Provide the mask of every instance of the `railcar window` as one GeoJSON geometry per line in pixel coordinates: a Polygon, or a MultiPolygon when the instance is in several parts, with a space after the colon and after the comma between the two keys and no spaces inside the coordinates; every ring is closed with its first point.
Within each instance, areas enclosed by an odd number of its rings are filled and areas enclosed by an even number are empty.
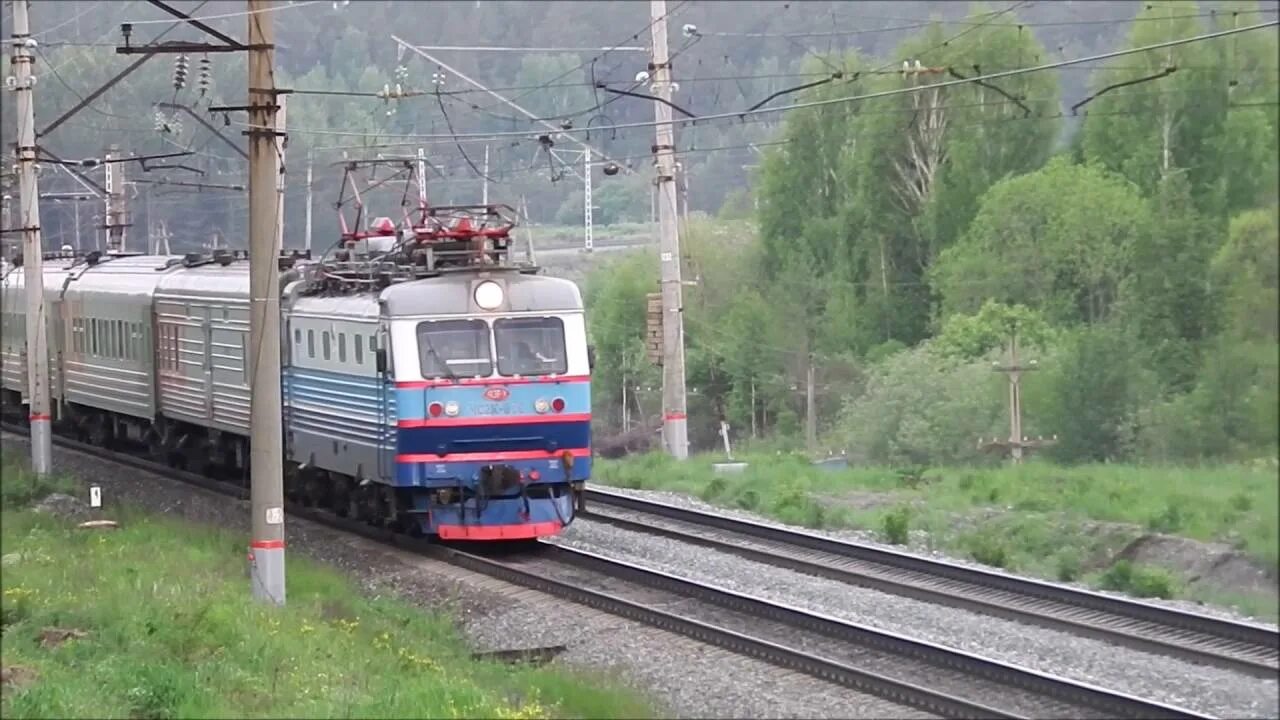
{"type": "Polygon", "coordinates": [[[363,365],[363,352],[362,335],[357,334],[353,336],[354,360],[357,365],[363,365]]]}
{"type": "Polygon", "coordinates": [[[98,325],[97,320],[91,318],[89,322],[89,339],[90,343],[89,348],[90,355],[98,355],[98,334],[97,336],[98,325]]]}
{"type": "Polygon", "coordinates": [[[426,321],[418,325],[418,335],[422,374],[424,378],[489,376],[492,372],[489,332],[487,324],[481,320],[451,320],[447,321],[426,321]]]}
{"type": "Polygon", "coordinates": [[[494,329],[498,355],[498,372],[503,375],[536,376],[567,373],[567,362],[563,323],[558,317],[512,318],[495,320],[494,329]]]}
{"type": "Polygon", "coordinates": [[[302,334],[301,329],[295,329],[294,333],[295,343],[300,346],[302,342],[302,334]]]}
{"type": "Polygon", "coordinates": [[[346,352],[345,333],[337,333],[338,358],[339,362],[344,363],[346,362],[346,352]]]}
{"type": "Polygon", "coordinates": [[[310,358],[315,358],[315,351],[314,330],[308,329],[307,332],[307,351],[310,358]]]}
{"type": "Polygon", "coordinates": [[[331,346],[330,331],[323,331],[322,336],[322,342],[323,360],[329,360],[331,356],[331,346]]]}

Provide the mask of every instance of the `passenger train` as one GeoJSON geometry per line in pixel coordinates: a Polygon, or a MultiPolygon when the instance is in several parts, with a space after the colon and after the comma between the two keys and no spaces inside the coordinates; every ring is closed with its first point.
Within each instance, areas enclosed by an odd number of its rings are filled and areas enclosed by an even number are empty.
{"type": "MultiPolygon", "coordinates": [[[[590,359],[581,293],[575,284],[510,262],[509,228],[497,206],[435,208],[405,229],[381,218],[368,232],[344,232],[338,251],[316,261],[294,252],[280,257],[283,434],[286,497],[380,525],[444,540],[492,541],[536,538],[559,533],[577,514],[591,469],[590,359]]],[[[51,255],[43,262],[54,428],[95,444],[139,449],[178,468],[233,476],[248,483],[250,414],[249,263],[242,252],[219,251],[211,255],[51,255]]],[[[0,283],[4,325],[0,338],[0,379],[7,406],[27,402],[24,273],[16,257],[0,283]]]]}

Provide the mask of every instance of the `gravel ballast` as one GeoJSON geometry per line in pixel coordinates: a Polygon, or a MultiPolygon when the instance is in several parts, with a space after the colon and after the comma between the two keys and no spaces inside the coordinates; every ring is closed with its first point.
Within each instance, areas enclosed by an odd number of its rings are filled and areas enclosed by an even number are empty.
{"type": "MultiPolygon", "coordinates": [[[[890,545],[882,542],[875,533],[856,529],[827,530],[785,525],[772,518],[739,509],[714,505],[688,495],[666,491],[642,490],[601,485],[595,485],[602,490],[642,499],[782,528],[797,530],[837,540],[887,549],[896,552],[909,552],[915,555],[981,569],[985,571],[1013,575],[1002,569],[982,564],[967,557],[951,555],[927,546],[924,533],[912,531],[909,545],[890,545]]],[[[1142,598],[1141,602],[1233,621],[1240,621],[1277,629],[1276,624],[1240,612],[1232,608],[1205,604],[1187,600],[1156,598],[1142,598]]],[[[1090,587],[1077,581],[1057,584],[1120,598],[1134,599],[1124,593],[1090,587]]],[[[1034,578],[1042,583],[1047,581],[1043,578],[1034,578]]]]}
{"type": "MultiPolygon", "coordinates": [[[[1170,658],[1114,646],[1104,642],[896,596],[778,568],[682,542],[621,529],[602,523],[579,520],[557,541],[566,545],[629,561],[770,600],[794,604],[813,611],[962,650],[1043,672],[1223,717],[1276,717],[1280,710],[1277,681],[1252,678],[1221,669],[1198,666],[1170,658]]],[[[664,492],[662,501],[680,505],[664,492]]]]}
{"type": "MultiPolygon", "coordinates": [[[[555,662],[609,673],[653,698],[662,717],[697,717],[926,718],[928,714],[662,631],[506,584],[300,519],[291,519],[287,526],[288,550],[340,569],[355,579],[366,593],[395,595],[426,609],[452,611],[464,633],[479,650],[517,649],[562,645],[568,646],[555,662]]],[[[54,471],[102,485],[106,508],[127,506],[203,524],[249,531],[248,503],[61,448],[54,447],[54,471]]],[[[26,439],[5,433],[0,440],[0,451],[25,455],[30,452],[26,439]]]]}

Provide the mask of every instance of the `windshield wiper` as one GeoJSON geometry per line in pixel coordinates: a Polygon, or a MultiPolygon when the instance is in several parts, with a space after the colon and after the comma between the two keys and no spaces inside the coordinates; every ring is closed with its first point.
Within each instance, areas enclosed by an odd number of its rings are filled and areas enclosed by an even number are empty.
{"type": "Polygon", "coordinates": [[[425,349],[441,369],[443,374],[449,379],[457,381],[458,377],[445,360],[438,354],[430,340],[428,335],[424,335],[421,340],[425,345],[425,349]]]}

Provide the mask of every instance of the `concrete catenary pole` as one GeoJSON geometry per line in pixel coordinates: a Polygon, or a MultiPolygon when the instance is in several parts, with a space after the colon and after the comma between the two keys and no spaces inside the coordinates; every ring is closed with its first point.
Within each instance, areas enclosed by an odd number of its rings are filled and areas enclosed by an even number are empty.
{"type": "Polygon", "coordinates": [[[104,168],[105,176],[107,228],[107,252],[121,253],[125,252],[127,215],[125,207],[126,197],[123,163],[115,162],[120,156],[119,145],[111,144],[105,156],[106,161],[104,168]]]}
{"type": "Polygon", "coordinates": [[[593,233],[593,201],[592,168],[589,152],[583,151],[584,206],[584,250],[592,253],[594,248],[593,233]]]}
{"type": "Polygon", "coordinates": [[[312,219],[313,197],[313,169],[314,151],[309,148],[306,175],[306,195],[304,249],[309,252],[312,244],[312,219]]]}
{"type": "Polygon", "coordinates": [[[17,136],[19,168],[19,220],[23,235],[24,280],[26,299],[26,336],[28,367],[29,412],[32,459],[32,472],[37,476],[47,476],[51,471],[51,427],[47,338],[47,327],[45,315],[38,182],[36,171],[36,154],[33,95],[33,41],[30,37],[28,0],[13,0],[12,64],[14,68],[18,131],[17,136]]]}
{"type": "MultiPolygon", "coordinates": [[[[677,191],[675,181],[674,138],[671,107],[667,103],[655,101],[657,173],[656,182],[660,240],[661,290],[663,310],[663,385],[664,439],[668,452],[677,459],[688,458],[687,424],[687,410],[682,303],[681,264],[677,216],[677,191]]],[[[667,40],[666,0],[651,0],[653,89],[656,97],[669,101],[672,92],[667,40]]]]}
{"type": "Polygon", "coordinates": [[[280,605],[285,603],[285,571],[280,363],[281,356],[277,216],[279,161],[276,142],[276,101],[273,66],[274,54],[271,3],[266,0],[248,0],[248,72],[250,113],[249,148],[250,342],[249,364],[252,382],[251,409],[251,486],[252,532],[249,556],[253,597],[280,605]]]}

